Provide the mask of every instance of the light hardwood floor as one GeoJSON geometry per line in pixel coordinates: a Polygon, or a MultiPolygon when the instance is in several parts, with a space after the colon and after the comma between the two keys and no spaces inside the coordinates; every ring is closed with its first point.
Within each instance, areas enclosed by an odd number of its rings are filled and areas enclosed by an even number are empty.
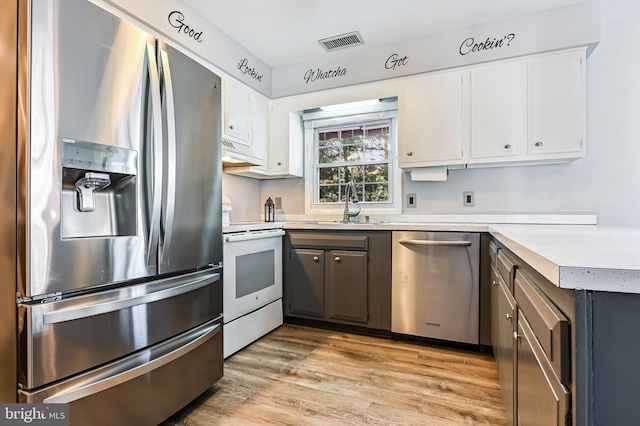
{"type": "Polygon", "coordinates": [[[430,347],[403,342],[286,324],[226,360],[224,378],[184,409],[166,421],[163,425],[332,425],[373,424],[378,425],[507,425],[501,399],[496,364],[492,356],[463,351],[430,347]]]}

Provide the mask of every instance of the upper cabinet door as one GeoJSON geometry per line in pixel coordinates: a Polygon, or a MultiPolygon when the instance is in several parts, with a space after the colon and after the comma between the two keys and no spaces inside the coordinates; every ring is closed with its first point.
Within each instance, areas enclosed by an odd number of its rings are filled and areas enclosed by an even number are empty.
{"type": "Polygon", "coordinates": [[[453,164],[463,158],[463,115],[464,103],[462,73],[458,72],[452,72],[410,81],[404,86],[399,106],[399,128],[398,155],[401,166],[409,167],[413,164],[453,164]]]}
{"type": "Polygon", "coordinates": [[[225,79],[223,86],[223,97],[224,101],[223,108],[224,125],[222,131],[222,137],[246,145],[251,146],[251,116],[252,112],[251,107],[251,97],[249,91],[234,83],[229,79],[225,79]]]}
{"type": "Polygon", "coordinates": [[[251,113],[252,132],[251,136],[252,150],[254,156],[264,160],[264,166],[255,167],[255,169],[268,170],[269,146],[269,130],[270,108],[269,100],[261,95],[256,94],[251,97],[251,103],[252,115],[251,113]]]}
{"type": "Polygon", "coordinates": [[[528,70],[529,94],[529,127],[528,154],[547,154],[569,152],[584,153],[584,139],[586,123],[586,108],[585,95],[586,91],[584,59],[584,52],[577,52],[572,54],[560,54],[529,61],[528,70]]]}
{"type": "Polygon", "coordinates": [[[471,101],[470,116],[471,158],[485,158],[506,157],[526,154],[527,128],[526,114],[527,108],[527,69],[524,62],[513,62],[500,65],[478,68],[471,70],[471,101]]]}

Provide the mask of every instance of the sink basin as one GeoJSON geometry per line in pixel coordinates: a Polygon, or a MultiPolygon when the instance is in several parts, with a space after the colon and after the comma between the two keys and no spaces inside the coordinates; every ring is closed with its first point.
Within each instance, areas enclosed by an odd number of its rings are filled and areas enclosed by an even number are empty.
{"type": "Polygon", "coordinates": [[[344,226],[354,225],[358,226],[359,225],[373,225],[382,223],[384,222],[376,221],[365,221],[359,222],[355,221],[351,222],[337,221],[316,221],[315,224],[322,225],[346,225],[344,226]]]}

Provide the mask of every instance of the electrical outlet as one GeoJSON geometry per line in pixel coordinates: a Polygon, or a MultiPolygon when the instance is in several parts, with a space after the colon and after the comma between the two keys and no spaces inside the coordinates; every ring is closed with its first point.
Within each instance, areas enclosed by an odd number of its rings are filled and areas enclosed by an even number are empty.
{"type": "Polygon", "coordinates": [[[274,200],[274,205],[275,209],[282,209],[282,198],[280,197],[275,197],[274,200]]]}
{"type": "Polygon", "coordinates": [[[417,198],[415,193],[413,194],[407,194],[407,208],[415,208],[417,204],[417,198]]]}
{"type": "Polygon", "coordinates": [[[472,191],[466,191],[468,192],[463,192],[463,206],[466,207],[473,207],[474,205],[474,192],[472,191]]]}

